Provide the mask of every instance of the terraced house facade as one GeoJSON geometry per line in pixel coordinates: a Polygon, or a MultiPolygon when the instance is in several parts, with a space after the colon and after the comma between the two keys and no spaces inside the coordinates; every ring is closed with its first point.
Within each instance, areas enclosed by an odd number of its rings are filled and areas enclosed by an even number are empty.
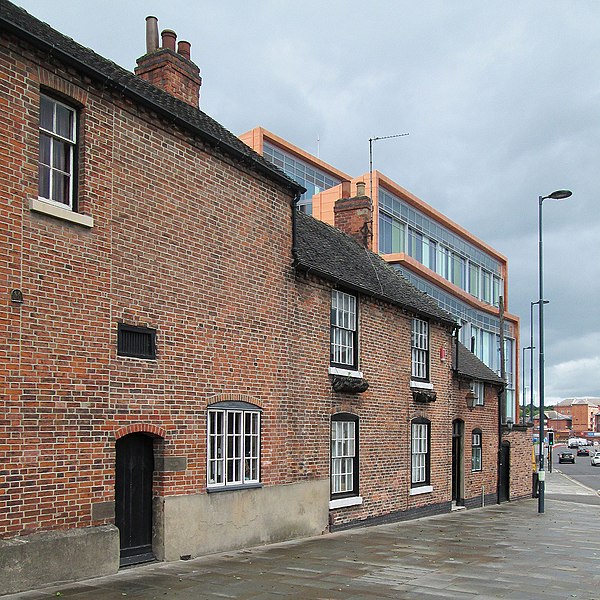
{"type": "Polygon", "coordinates": [[[156,19],[147,21],[147,50],[133,74],[74,42],[6,0],[0,0],[0,60],[3,118],[0,190],[0,286],[4,307],[0,321],[0,438],[0,590],[9,593],[49,583],[112,573],[122,566],[153,560],[171,560],[327,532],[339,528],[419,516],[527,495],[531,474],[529,456],[519,460],[526,433],[502,429],[498,400],[503,383],[457,340],[455,319],[368,249],[353,229],[364,198],[339,198],[342,231],[295,210],[304,189],[199,109],[200,72],[190,57],[190,45],[166,29],[159,43],[156,19]],[[511,462],[497,460],[508,435],[511,462]]]}

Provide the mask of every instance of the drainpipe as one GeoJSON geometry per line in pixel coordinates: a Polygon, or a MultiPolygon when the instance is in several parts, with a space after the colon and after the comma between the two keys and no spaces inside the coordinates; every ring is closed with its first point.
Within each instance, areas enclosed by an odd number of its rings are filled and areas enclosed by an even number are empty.
{"type": "Polygon", "coordinates": [[[461,328],[461,325],[455,323],[453,333],[455,341],[455,360],[454,369],[455,373],[458,373],[459,363],[458,355],[459,349],[459,332],[461,328]]]}
{"type": "Polygon", "coordinates": [[[296,267],[298,263],[297,235],[297,204],[302,194],[297,191],[293,199],[292,208],[292,268],[296,267]]]}
{"type": "MultiPolygon", "coordinates": [[[[503,387],[498,396],[498,461],[497,484],[497,503],[500,504],[500,497],[502,448],[502,425],[506,400],[506,376],[505,353],[504,345],[505,341],[504,332],[504,298],[500,295],[499,300],[500,341],[500,376],[502,380],[503,387]]],[[[509,501],[510,499],[510,489],[507,490],[509,501]]],[[[509,475],[509,487],[510,485],[510,473],[509,475]]]]}
{"type": "Polygon", "coordinates": [[[504,386],[498,393],[498,433],[497,431],[498,439],[497,462],[497,504],[500,504],[500,490],[501,482],[500,478],[501,474],[502,442],[502,402],[501,400],[504,393],[504,386]]]}

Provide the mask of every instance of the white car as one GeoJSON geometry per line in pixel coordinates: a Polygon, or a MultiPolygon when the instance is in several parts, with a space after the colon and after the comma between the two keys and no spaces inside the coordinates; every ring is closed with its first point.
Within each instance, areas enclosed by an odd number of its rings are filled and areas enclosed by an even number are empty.
{"type": "Polygon", "coordinates": [[[600,466],[600,452],[596,452],[591,458],[591,465],[594,466],[600,466]]]}

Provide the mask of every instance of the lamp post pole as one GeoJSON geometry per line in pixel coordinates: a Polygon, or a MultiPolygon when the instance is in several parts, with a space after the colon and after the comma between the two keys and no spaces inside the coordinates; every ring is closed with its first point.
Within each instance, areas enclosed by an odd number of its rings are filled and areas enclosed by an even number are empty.
{"type": "MultiPolygon", "coordinates": [[[[534,306],[539,305],[539,301],[530,301],[530,347],[529,345],[530,352],[530,408],[529,421],[532,425],[534,421],[534,351],[535,348],[534,343],[534,327],[533,312],[534,306]]],[[[549,300],[544,300],[543,303],[548,304],[549,300]]]]}
{"type": "Polygon", "coordinates": [[[558,190],[547,196],[539,196],[538,226],[539,238],[538,263],[539,291],[538,307],[539,325],[539,454],[538,479],[539,483],[538,506],[538,513],[544,513],[545,491],[544,444],[544,408],[545,392],[544,388],[545,382],[544,329],[544,310],[543,261],[542,220],[542,213],[543,201],[546,199],[554,199],[559,200],[567,198],[571,196],[572,192],[568,190],[558,190]]]}
{"type": "Polygon", "coordinates": [[[533,424],[534,420],[534,386],[534,354],[533,350],[535,349],[534,344],[533,308],[538,303],[531,301],[530,304],[530,407],[529,422],[533,424]]]}
{"type": "MultiPolygon", "coordinates": [[[[522,388],[523,400],[522,404],[523,408],[522,411],[522,415],[521,422],[524,426],[526,421],[525,415],[527,403],[527,399],[525,381],[525,350],[530,350],[533,348],[530,346],[522,348],[523,352],[522,351],[523,356],[522,361],[522,377],[523,383],[522,388]]],[[[532,359],[532,354],[530,357],[530,364],[532,359]]]]}

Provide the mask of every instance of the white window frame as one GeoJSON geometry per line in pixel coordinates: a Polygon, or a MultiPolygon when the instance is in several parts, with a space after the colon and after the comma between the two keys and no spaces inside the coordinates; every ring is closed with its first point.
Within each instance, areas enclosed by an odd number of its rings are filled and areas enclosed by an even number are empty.
{"type": "Polygon", "coordinates": [[[38,141],[39,145],[38,164],[38,176],[39,180],[38,191],[38,199],[64,209],[76,210],[75,195],[76,174],[75,172],[77,145],[77,111],[72,107],[46,94],[40,94],[40,116],[38,141]],[[63,108],[70,114],[71,130],[68,137],[59,134],[56,130],[56,121],[57,107],[63,108]],[[52,198],[55,177],[65,176],[69,179],[67,203],[52,198]],[[63,144],[69,151],[68,163],[65,171],[54,165],[55,152],[56,144],[63,144]],[[43,128],[41,123],[42,107],[43,101],[51,102],[52,106],[52,129],[43,128]],[[41,153],[43,141],[43,136],[49,139],[48,158],[48,164],[41,162],[41,153]],[[43,195],[41,187],[42,177],[41,170],[48,171],[48,195],[43,195]]]}
{"type": "Polygon", "coordinates": [[[430,422],[425,420],[420,420],[411,422],[411,486],[416,487],[427,486],[430,482],[430,422]]]}
{"type": "Polygon", "coordinates": [[[414,317],[412,322],[411,341],[411,378],[419,381],[429,381],[429,323],[425,320],[414,317]]]}
{"type": "Polygon", "coordinates": [[[331,301],[331,311],[330,364],[334,366],[353,369],[357,368],[358,345],[357,326],[358,321],[357,314],[357,297],[353,295],[337,290],[332,290],[331,301]]]}
{"type": "Polygon", "coordinates": [[[483,382],[479,381],[473,381],[471,384],[471,391],[475,395],[475,399],[474,406],[483,406],[485,403],[485,386],[483,382]]]}
{"type": "Polygon", "coordinates": [[[260,480],[261,413],[259,409],[241,407],[215,408],[209,407],[207,414],[207,487],[211,489],[258,484],[260,480]]]}
{"type": "Polygon", "coordinates": [[[348,497],[358,496],[358,481],[359,421],[356,415],[343,413],[331,416],[331,444],[330,449],[331,459],[330,474],[331,496],[332,500],[348,497]]]}
{"type": "Polygon", "coordinates": [[[472,472],[477,472],[482,471],[482,432],[479,430],[473,430],[472,435],[472,472]]]}

